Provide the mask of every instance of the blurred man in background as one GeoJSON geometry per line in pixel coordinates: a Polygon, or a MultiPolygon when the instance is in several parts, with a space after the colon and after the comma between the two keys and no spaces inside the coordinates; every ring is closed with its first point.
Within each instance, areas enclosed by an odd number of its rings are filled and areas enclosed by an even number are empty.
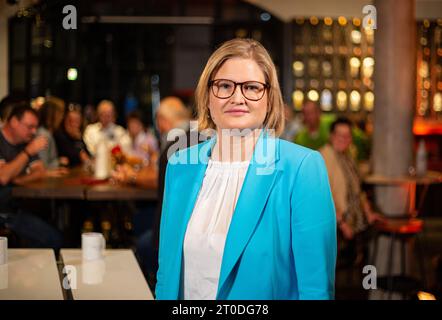
{"type": "Polygon", "coordinates": [[[126,154],[130,151],[131,141],[129,136],[125,129],[115,123],[116,117],[114,104],[108,100],[104,100],[99,103],[97,108],[98,122],[87,126],[84,133],[83,139],[90,153],[95,156],[98,144],[105,140],[109,143],[110,148],[119,145],[126,154]]]}
{"type": "Polygon", "coordinates": [[[25,184],[40,179],[45,176],[45,168],[38,156],[39,152],[47,147],[47,139],[42,136],[35,137],[38,126],[38,116],[35,110],[26,105],[18,105],[11,108],[6,121],[0,131],[0,223],[13,231],[23,240],[28,241],[26,246],[33,247],[43,247],[60,248],[62,244],[62,237],[60,232],[35,215],[23,211],[19,203],[12,198],[12,186],[25,184]]]}
{"type": "Polygon", "coordinates": [[[321,110],[318,104],[312,101],[307,101],[304,105],[302,112],[303,116],[304,126],[296,136],[294,140],[295,143],[312,149],[317,150],[327,143],[329,135],[327,123],[321,119],[321,110]]]}

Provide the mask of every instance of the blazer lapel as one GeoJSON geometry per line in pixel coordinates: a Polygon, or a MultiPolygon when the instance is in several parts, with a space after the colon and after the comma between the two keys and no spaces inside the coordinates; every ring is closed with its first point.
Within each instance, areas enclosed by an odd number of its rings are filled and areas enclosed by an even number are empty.
{"type": "Polygon", "coordinates": [[[186,165],[181,168],[187,172],[180,180],[180,186],[177,186],[182,190],[189,190],[188,196],[181,197],[180,207],[184,209],[181,231],[183,234],[183,238],[187,225],[196,202],[199,191],[202,185],[206,169],[207,169],[208,161],[210,157],[212,147],[216,139],[213,138],[201,144],[194,149],[195,152],[191,152],[188,160],[191,164],[186,165]]]}
{"type": "Polygon", "coordinates": [[[174,263],[175,275],[178,279],[176,279],[176,295],[177,299],[180,299],[180,291],[182,267],[182,260],[184,239],[188,223],[197,199],[202,184],[213,144],[215,143],[216,138],[211,138],[211,139],[196,146],[186,159],[187,163],[183,165],[181,163],[181,170],[185,171],[185,173],[180,179],[180,184],[174,192],[176,192],[179,200],[176,207],[172,208],[173,210],[182,211],[183,215],[176,215],[176,229],[178,232],[178,238],[174,263]],[[184,190],[188,190],[188,192],[182,191],[184,190]]]}
{"type": "Polygon", "coordinates": [[[237,202],[231,222],[225,244],[219,281],[217,299],[225,299],[229,290],[229,285],[227,280],[234,267],[244,250],[258,222],[271,191],[273,185],[278,174],[275,163],[279,157],[279,151],[278,140],[267,136],[264,130],[258,140],[237,202]]]}

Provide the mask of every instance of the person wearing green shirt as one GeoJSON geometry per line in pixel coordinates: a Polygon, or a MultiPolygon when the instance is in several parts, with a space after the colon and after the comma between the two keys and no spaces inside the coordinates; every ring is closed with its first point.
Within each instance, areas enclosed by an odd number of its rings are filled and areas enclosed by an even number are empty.
{"type": "Polygon", "coordinates": [[[327,143],[329,138],[329,126],[333,119],[328,119],[328,117],[321,116],[321,110],[319,106],[315,102],[311,101],[307,101],[304,105],[303,109],[304,123],[304,127],[296,136],[294,140],[295,143],[306,147],[312,149],[317,150],[327,143]]]}

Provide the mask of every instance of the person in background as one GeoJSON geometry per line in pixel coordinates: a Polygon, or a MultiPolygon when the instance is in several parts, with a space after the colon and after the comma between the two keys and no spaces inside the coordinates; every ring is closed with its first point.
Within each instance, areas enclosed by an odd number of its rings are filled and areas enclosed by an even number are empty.
{"type": "Polygon", "coordinates": [[[132,111],[127,117],[127,129],[129,134],[131,138],[132,143],[131,148],[129,155],[130,156],[140,159],[145,166],[151,162],[155,163],[158,158],[158,143],[155,137],[151,132],[147,132],[143,124],[142,118],[140,113],[136,111],[132,111]]]}
{"type": "Polygon", "coordinates": [[[105,139],[109,144],[109,148],[119,145],[124,153],[129,153],[131,146],[131,141],[130,137],[125,129],[115,123],[116,117],[114,104],[108,100],[102,100],[97,107],[98,122],[87,126],[83,135],[83,139],[88,149],[92,156],[95,156],[98,144],[105,139]]]}
{"type": "MultiPolygon", "coordinates": [[[[189,129],[190,112],[179,98],[170,96],[162,99],[156,113],[156,123],[161,137],[160,154],[157,173],[153,174],[153,166],[149,166],[137,172],[129,166],[120,166],[112,173],[115,180],[121,183],[131,183],[138,186],[148,188],[158,188],[159,195],[158,199],[161,204],[162,199],[165,173],[168,157],[168,149],[179,140],[179,136],[173,136],[168,139],[168,134],[174,129],[181,129],[180,132],[189,135],[189,129]]],[[[188,147],[188,144],[182,147],[188,147]]]]}
{"type": "Polygon", "coordinates": [[[98,120],[97,111],[95,107],[91,104],[86,104],[86,105],[83,110],[83,120],[82,127],[85,128],[90,124],[96,123],[98,120]]]}
{"type": "Polygon", "coordinates": [[[14,185],[21,185],[41,179],[46,175],[45,168],[38,155],[40,151],[47,147],[47,138],[43,136],[36,136],[38,125],[38,114],[27,104],[16,105],[12,108],[4,125],[0,131],[0,223],[12,230],[21,238],[29,242],[25,246],[32,247],[49,247],[57,249],[61,247],[62,243],[62,235],[58,230],[41,219],[37,216],[26,211],[21,207],[21,203],[13,199],[11,192],[14,185]]]}
{"type": "Polygon", "coordinates": [[[0,126],[5,123],[13,107],[20,104],[25,104],[29,102],[25,94],[21,92],[14,92],[4,97],[0,102],[0,126]]]}
{"type": "Polygon", "coordinates": [[[162,151],[175,142],[167,138],[169,132],[173,129],[182,129],[186,132],[189,132],[190,128],[190,123],[189,123],[191,116],[189,109],[186,107],[180,98],[174,96],[170,96],[162,99],[156,113],[156,123],[158,130],[160,133],[160,146],[162,151]]]}
{"type": "Polygon", "coordinates": [[[331,124],[330,131],[330,139],[328,143],[319,150],[322,155],[326,164],[331,188],[335,206],[341,248],[347,248],[351,254],[363,253],[367,250],[366,245],[368,227],[377,221],[382,221],[382,217],[374,211],[366,195],[361,189],[361,182],[357,166],[353,158],[350,154],[350,147],[352,144],[352,124],[347,118],[339,118],[331,124]]]}
{"type": "Polygon", "coordinates": [[[74,167],[90,163],[90,155],[82,138],[82,118],[81,107],[78,105],[70,104],[67,109],[62,124],[59,129],[55,132],[54,136],[56,143],[60,159],[60,163],[65,166],[74,167]]]}
{"type": "Polygon", "coordinates": [[[291,108],[288,104],[284,104],[284,110],[285,118],[286,122],[284,130],[280,137],[282,139],[289,141],[293,141],[295,137],[302,127],[302,124],[296,116],[292,107],[291,108]]]}
{"type": "MultiPolygon", "coordinates": [[[[151,228],[147,228],[136,240],[137,255],[139,256],[141,264],[148,277],[149,284],[154,288],[156,281],[156,274],[158,266],[159,229],[162,210],[162,206],[164,194],[164,183],[169,151],[182,136],[174,135],[167,139],[168,134],[174,129],[179,129],[182,134],[186,135],[186,145],[179,146],[177,150],[188,147],[194,142],[190,137],[189,123],[190,119],[190,112],[181,100],[176,97],[170,96],[162,99],[156,113],[156,124],[161,137],[161,150],[157,167],[148,166],[143,168],[138,172],[127,166],[120,166],[113,173],[113,178],[120,183],[134,185],[138,187],[151,189],[156,188],[158,193],[156,206],[151,228]]],[[[195,132],[197,136],[195,140],[197,144],[200,136],[195,132]]]]}
{"type": "Polygon", "coordinates": [[[312,101],[308,100],[304,105],[302,110],[304,126],[299,132],[296,136],[294,140],[295,143],[314,150],[317,150],[328,142],[328,137],[329,133],[327,124],[323,121],[321,121],[321,110],[318,104],[312,101]]]}
{"type": "Polygon", "coordinates": [[[62,121],[65,107],[64,101],[58,98],[50,97],[42,104],[38,111],[39,117],[39,123],[40,125],[37,131],[37,136],[43,136],[47,138],[48,142],[48,147],[40,151],[39,156],[43,163],[47,169],[54,169],[59,167],[59,163],[57,147],[53,135],[58,128],[59,128],[62,121]]]}

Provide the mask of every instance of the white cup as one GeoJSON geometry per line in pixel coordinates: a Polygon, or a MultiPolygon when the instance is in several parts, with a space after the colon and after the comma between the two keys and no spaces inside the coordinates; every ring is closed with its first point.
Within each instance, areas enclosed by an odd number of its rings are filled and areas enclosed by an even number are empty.
{"type": "Polygon", "coordinates": [[[7,289],[8,289],[8,264],[2,264],[4,265],[0,265],[0,290],[7,289]]]}
{"type": "Polygon", "coordinates": [[[0,265],[7,264],[8,260],[8,239],[5,237],[0,237],[0,265]]]}
{"type": "Polygon", "coordinates": [[[87,261],[83,261],[82,264],[82,280],[84,284],[86,284],[93,285],[102,283],[104,279],[105,271],[105,263],[104,259],[97,259],[99,260],[87,261]]]}
{"type": "Polygon", "coordinates": [[[104,236],[100,233],[92,232],[82,233],[82,257],[84,261],[87,261],[103,259],[103,254],[106,245],[104,236]]]}

